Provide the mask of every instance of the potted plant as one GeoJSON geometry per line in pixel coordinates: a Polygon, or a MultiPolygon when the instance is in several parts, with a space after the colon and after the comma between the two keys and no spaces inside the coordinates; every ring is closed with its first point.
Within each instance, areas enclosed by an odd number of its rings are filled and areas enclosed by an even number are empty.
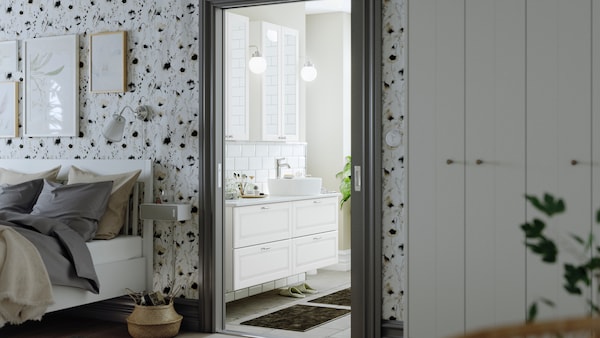
{"type": "MultiPolygon", "coordinates": [[[[572,295],[582,297],[584,288],[589,288],[593,278],[599,277],[600,267],[600,246],[594,243],[594,238],[592,233],[585,239],[579,236],[573,234],[569,235],[585,254],[581,257],[588,257],[578,264],[572,263],[564,263],[564,282],[563,286],[566,292],[572,295]]],[[[550,264],[555,264],[559,253],[559,249],[555,241],[544,232],[547,230],[546,222],[538,217],[520,226],[526,237],[526,247],[534,254],[539,255],[543,262],[550,264]]],[[[543,199],[530,195],[526,195],[526,198],[531,205],[549,218],[562,213],[566,210],[564,200],[555,198],[552,194],[545,194],[543,199]]],[[[544,298],[534,301],[529,307],[527,321],[530,322],[534,320],[537,314],[538,308],[538,301],[552,307],[554,306],[554,301],[544,298]]],[[[592,312],[596,313],[600,313],[598,303],[588,298],[587,302],[592,312]]],[[[597,210],[595,218],[596,223],[600,224],[600,210],[597,210]]]]}
{"type": "Polygon", "coordinates": [[[340,201],[340,208],[342,208],[345,202],[349,200],[351,196],[351,188],[352,190],[351,181],[351,156],[346,156],[345,160],[345,164],[342,170],[336,174],[336,178],[340,179],[340,186],[339,186],[342,197],[340,201]]]}

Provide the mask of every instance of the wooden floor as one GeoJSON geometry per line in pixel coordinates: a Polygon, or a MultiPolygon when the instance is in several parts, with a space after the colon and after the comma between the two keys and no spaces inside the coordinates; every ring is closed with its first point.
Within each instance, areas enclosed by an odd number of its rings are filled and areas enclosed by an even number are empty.
{"type": "Polygon", "coordinates": [[[0,329],[0,337],[7,338],[72,338],[104,338],[108,337],[115,338],[130,338],[126,323],[111,322],[100,319],[83,318],[72,312],[68,311],[45,314],[42,321],[29,321],[18,326],[12,325],[6,325],[0,329]]]}

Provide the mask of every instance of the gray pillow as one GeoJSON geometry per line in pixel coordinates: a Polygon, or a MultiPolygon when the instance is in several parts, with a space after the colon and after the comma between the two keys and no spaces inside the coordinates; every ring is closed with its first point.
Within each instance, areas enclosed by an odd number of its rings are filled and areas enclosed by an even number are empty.
{"type": "Polygon", "coordinates": [[[30,213],[34,204],[35,203],[43,185],[43,179],[38,179],[15,184],[0,184],[0,210],[7,210],[22,213],[30,213]]]}
{"type": "Polygon", "coordinates": [[[112,181],[97,182],[91,183],[81,183],[66,185],[61,184],[44,180],[43,188],[32,210],[31,214],[57,219],[66,224],[81,235],[86,242],[94,238],[97,228],[98,221],[102,216],[106,209],[108,200],[112,189],[112,181]]]}

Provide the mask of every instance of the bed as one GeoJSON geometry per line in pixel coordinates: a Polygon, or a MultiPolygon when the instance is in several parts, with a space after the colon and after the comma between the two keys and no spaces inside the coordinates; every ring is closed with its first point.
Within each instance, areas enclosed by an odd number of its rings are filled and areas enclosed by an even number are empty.
{"type": "Polygon", "coordinates": [[[0,159],[0,168],[26,174],[47,171],[60,166],[57,176],[57,181],[66,183],[72,179],[73,171],[78,170],[86,174],[93,173],[97,176],[96,181],[101,181],[104,175],[117,175],[130,172],[139,172],[135,177],[132,184],[131,194],[128,198],[124,225],[116,237],[108,239],[93,239],[85,243],[90,253],[99,286],[98,294],[81,288],[58,285],[52,285],[52,291],[54,303],[47,308],[47,312],[55,311],[126,295],[129,289],[139,291],[152,289],[153,269],[153,227],[152,220],[139,220],[139,203],[147,203],[152,202],[153,184],[152,161],[148,160],[93,160],[75,159],[71,160],[55,159],[0,159]]]}

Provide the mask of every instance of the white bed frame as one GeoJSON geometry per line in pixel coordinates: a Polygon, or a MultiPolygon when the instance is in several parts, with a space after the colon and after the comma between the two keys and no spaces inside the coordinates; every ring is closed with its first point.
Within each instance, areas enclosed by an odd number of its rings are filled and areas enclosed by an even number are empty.
{"type": "MultiPolygon", "coordinates": [[[[99,264],[95,265],[100,284],[100,293],[96,294],[82,289],[62,286],[53,286],[54,304],[48,308],[47,312],[50,312],[127,295],[127,289],[138,291],[151,290],[153,281],[153,220],[143,220],[142,237],[142,256],[130,259],[99,264]]],[[[79,168],[101,174],[114,174],[132,171],[140,169],[142,171],[137,181],[143,183],[143,203],[152,203],[153,189],[153,173],[151,160],[97,160],[75,159],[70,160],[58,159],[0,159],[0,167],[26,173],[35,173],[61,166],[58,178],[66,181],[70,166],[74,165],[79,168]]],[[[133,233],[137,233],[138,206],[136,197],[134,199],[132,225],[133,233]]]]}

